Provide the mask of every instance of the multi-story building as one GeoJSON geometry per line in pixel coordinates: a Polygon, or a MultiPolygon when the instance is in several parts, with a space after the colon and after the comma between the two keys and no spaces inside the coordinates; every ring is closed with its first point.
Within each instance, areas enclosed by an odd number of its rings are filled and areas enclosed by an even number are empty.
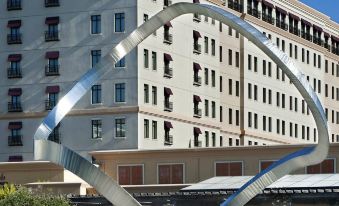
{"type": "MultiPolygon", "coordinates": [[[[163,149],[252,145],[313,143],[317,141],[317,134],[313,120],[305,102],[287,78],[266,55],[233,29],[210,18],[196,14],[187,14],[167,23],[111,68],[107,73],[75,107],[52,133],[50,139],[63,144],[89,158],[88,151],[99,150],[144,149],[163,149]]],[[[44,116],[89,68],[93,66],[119,42],[143,22],[171,4],[180,1],[162,0],[71,1],[61,0],[8,0],[0,6],[0,25],[3,29],[0,35],[0,64],[2,68],[0,96],[3,100],[0,106],[0,127],[3,135],[8,142],[0,145],[0,161],[33,160],[33,134],[44,116]]],[[[295,0],[254,1],[222,1],[214,0],[208,3],[216,4],[248,21],[263,32],[294,60],[310,81],[325,107],[328,116],[332,142],[339,141],[339,84],[336,80],[339,76],[339,25],[323,14],[295,0]]]]}

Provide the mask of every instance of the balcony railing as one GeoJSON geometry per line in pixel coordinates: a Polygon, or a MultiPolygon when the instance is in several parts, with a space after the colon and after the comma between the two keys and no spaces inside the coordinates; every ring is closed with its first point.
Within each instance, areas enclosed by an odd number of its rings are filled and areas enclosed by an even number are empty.
{"type": "Polygon", "coordinates": [[[16,103],[12,102],[8,102],[8,112],[22,112],[22,107],[20,102],[14,102],[16,103]]]}
{"type": "Polygon", "coordinates": [[[52,141],[59,144],[62,142],[60,140],[61,138],[60,132],[53,132],[48,136],[48,140],[52,141]]]}
{"type": "Polygon", "coordinates": [[[172,5],[172,0],[164,0],[164,7],[162,8],[165,8],[171,5],[172,5]]]}
{"type": "Polygon", "coordinates": [[[275,21],[275,18],[270,15],[266,14],[267,13],[262,12],[262,20],[273,25],[274,25],[275,21]]]}
{"type": "Polygon", "coordinates": [[[277,20],[276,22],[276,26],[286,31],[288,30],[288,27],[286,23],[282,21],[277,20]]]}
{"type": "Polygon", "coordinates": [[[324,41],[319,37],[315,37],[314,35],[313,39],[313,43],[317,44],[318,45],[323,46],[324,45],[324,41]]]}
{"type": "Polygon", "coordinates": [[[325,42],[324,45],[325,49],[326,48],[329,52],[331,48],[329,44],[325,42]]]}
{"type": "Polygon", "coordinates": [[[173,42],[173,38],[172,34],[168,33],[170,32],[165,32],[164,35],[164,41],[163,42],[167,44],[172,44],[173,42]]]}
{"type": "Polygon", "coordinates": [[[194,141],[194,147],[202,147],[202,141],[194,141]]]}
{"type": "Polygon", "coordinates": [[[46,100],[45,103],[45,109],[48,110],[52,110],[56,105],[56,101],[54,101],[46,100]]]}
{"type": "Polygon", "coordinates": [[[247,8],[247,12],[248,14],[253,16],[259,19],[261,18],[261,14],[259,10],[258,12],[258,9],[250,7],[249,5],[247,8]]]}
{"type": "Polygon", "coordinates": [[[202,78],[198,76],[194,76],[193,79],[193,85],[197,86],[201,86],[202,82],[202,78]]]}
{"type": "Polygon", "coordinates": [[[164,77],[168,78],[172,78],[173,76],[173,69],[171,67],[167,66],[165,66],[164,69],[164,77]]]}
{"type": "Polygon", "coordinates": [[[7,9],[8,11],[13,10],[19,10],[23,9],[21,7],[21,0],[7,0],[7,9]]]}
{"type": "Polygon", "coordinates": [[[193,46],[193,53],[197,54],[201,54],[201,45],[197,43],[194,43],[193,46]]]}
{"type": "Polygon", "coordinates": [[[20,135],[16,135],[14,136],[8,136],[8,146],[23,146],[22,140],[22,136],[20,135]]]}
{"type": "Polygon", "coordinates": [[[197,14],[194,14],[193,17],[193,21],[197,22],[201,22],[201,15],[197,14]]]}
{"type": "Polygon", "coordinates": [[[59,32],[52,32],[46,31],[45,34],[45,40],[46,42],[51,41],[59,41],[59,32]]]}
{"type": "Polygon", "coordinates": [[[171,112],[173,111],[173,102],[168,101],[164,101],[164,111],[171,112]]]}
{"type": "Polygon", "coordinates": [[[193,116],[197,118],[201,118],[202,116],[202,110],[198,108],[194,108],[193,115],[193,116]]]}
{"type": "Polygon", "coordinates": [[[173,145],[173,136],[171,135],[165,135],[164,144],[167,145],[173,145]]]}
{"type": "Polygon", "coordinates": [[[235,2],[231,0],[229,0],[228,3],[228,8],[230,8],[241,13],[243,12],[243,5],[239,3],[235,2]]]}
{"type": "Polygon", "coordinates": [[[312,42],[313,38],[314,37],[310,34],[303,31],[301,31],[301,37],[307,40],[312,42]]]}
{"type": "Polygon", "coordinates": [[[332,47],[332,53],[335,54],[339,55],[339,48],[332,47]]]}
{"type": "Polygon", "coordinates": [[[45,0],[45,7],[56,7],[60,6],[59,0],[45,0]]]}
{"type": "Polygon", "coordinates": [[[21,34],[8,34],[7,37],[7,43],[10,44],[21,44],[22,42],[21,38],[21,34]]]}
{"type": "Polygon", "coordinates": [[[14,68],[8,68],[7,71],[7,77],[10,78],[20,78],[22,77],[21,70],[20,68],[12,69],[14,68]]]}
{"type": "Polygon", "coordinates": [[[289,32],[295,35],[300,36],[300,29],[299,29],[296,27],[294,27],[290,25],[289,28],[289,32]]]}
{"type": "Polygon", "coordinates": [[[59,65],[46,65],[45,68],[45,75],[48,76],[55,76],[59,75],[59,65]]]}

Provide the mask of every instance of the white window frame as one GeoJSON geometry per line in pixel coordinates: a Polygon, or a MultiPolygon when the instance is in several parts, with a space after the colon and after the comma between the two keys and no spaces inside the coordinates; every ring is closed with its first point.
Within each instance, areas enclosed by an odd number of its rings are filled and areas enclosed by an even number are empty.
{"type": "Polygon", "coordinates": [[[119,116],[114,118],[113,127],[114,127],[113,131],[114,133],[113,132],[114,139],[127,139],[128,126],[127,121],[128,123],[127,118],[126,116],[119,116]],[[117,137],[116,134],[116,120],[118,119],[125,119],[126,130],[125,135],[124,137],[117,137]]]}
{"type": "Polygon", "coordinates": [[[113,94],[114,92],[113,96],[114,102],[116,104],[126,104],[127,91],[126,87],[127,89],[127,83],[125,82],[115,82],[114,85],[114,89],[113,94]],[[116,95],[116,85],[118,84],[125,84],[125,90],[124,88],[125,93],[124,96],[125,94],[125,98],[124,100],[126,101],[121,102],[117,102],[116,95]]]}

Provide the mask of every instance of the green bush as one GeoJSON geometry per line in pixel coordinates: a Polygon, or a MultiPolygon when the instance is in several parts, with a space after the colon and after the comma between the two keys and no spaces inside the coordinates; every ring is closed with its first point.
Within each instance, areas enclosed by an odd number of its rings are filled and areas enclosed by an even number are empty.
{"type": "Polygon", "coordinates": [[[70,206],[69,202],[66,198],[59,196],[55,196],[40,194],[34,194],[27,189],[28,188],[20,187],[19,189],[3,197],[2,200],[0,197],[0,206],[70,206]]]}

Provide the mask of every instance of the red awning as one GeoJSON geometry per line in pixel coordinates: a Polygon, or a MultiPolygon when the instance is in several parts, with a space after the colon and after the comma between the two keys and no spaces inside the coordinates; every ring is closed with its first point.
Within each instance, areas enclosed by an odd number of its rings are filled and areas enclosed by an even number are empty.
{"type": "Polygon", "coordinates": [[[262,2],[264,5],[273,9],[274,7],[275,6],[271,3],[265,0],[262,1],[262,2]]]}
{"type": "Polygon", "coordinates": [[[193,3],[200,3],[200,0],[193,0],[193,3]]]}
{"type": "Polygon", "coordinates": [[[201,38],[201,34],[197,31],[193,30],[193,37],[196,38],[201,38]]]}
{"type": "Polygon", "coordinates": [[[8,95],[11,96],[20,96],[22,93],[22,89],[20,88],[12,88],[8,90],[8,95]]]}
{"type": "Polygon", "coordinates": [[[59,58],[59,51],[49,51],[51,52],[46,52],[45,58],[46,57],[48,59],[54,59],[59,58]]]}
{"type": "Polygon", "coordinates": [[[196,102],[202,102],[201,98],[199,98],[201,97],[197,95],[193,95],[193,101],[196,102]]]}
{"type": "Polygon", "coordinates": [[[171,89],[166,87],[165,86],[164,91],[165,95],[170,96],[168,95],[173,95],[173,93],[171,89]]]}
{"type": "Polygon", "coordinates": [[[170,129],[174,127],[172,125],[171,122],[168,121],[164,121],[164,126],[166,129],[170,129]]]}
{"type": "Polygon", "coordinates": [[[46,24],[59,24],[59,17],[47,17],[45,21],[46,24]]]}
{"type": "Polygon", "coordinates": [[[167,61],[173,61],[173,60],[170,54],[164,53],[164,60],[167,61]]]}
{"type": "Polygon", "coordinates": [[[7,27],[11,28],[14,27],[20,27],[21,25],[21,20],[10,20],[12,21],[8,21],[7,27]]]}
{"type": "Polygon", "coordinates": [[[172,25],[170,21],[168,21],[165,25],[165,26],[170,27],[172,27],[172,25]]]}
{"type": "Polygon", "coordinates": [[[306,25],[311,27],[313,25],[311,23],[304,19],[301,19],[301,23],[302,22],[306,25]]]}
{"type": "Polygon", "coordinates": [[[19,162],[23,161],[23,157],[20,155],[16,155],[18,156],[9,156],[9,157],[8,161],[11,162],[19,162]]]}
{"type": "Polygon", "coordinates": [[[201,70],[201,68],[200,64],[196,63],[193,63],[193,69],[196,71],[201,70]]]}
{"type": "Polygon", "coordinates": [[[322,28],[314,24],[313,27],[314,29],[320,32],[324,31],[323,30],[322,28]]]}
{"type": "Polygon", "coordinates": [[[59,86],[47,86],[46,89],[46,93],[59,93],[60,89],[59,86]]]}
{"type": "Polygon", "coordinates": [[[20,54],[11,54],[9,55],[8,56],[8,61],[11,62],[21,61],[22,55],[20,54]]]}
{"type": "Polygon", "coordinates": [[[22,127],[22,122],[9,122],[8,127],[8,129],[13,130],[21,129],[22,127]]]}
{"type": "Polygon", "coordinates": [[[330,34],[325,32],[324,33],[324,37],[325,37],[329,38],[330,36],[330,34]]]}
{"type": "Polygon", "coordinates": [[[331,39],[337,42],[339,42],[339,38],[335,36],[333,36],[332,34],[331,39]]]}
{"type": "Polygon", "coordinates": [[[290,17],[295,20],[299,21],[301,19],[299,17],[291,13],[289,13],[289,17],[290,17]]]}
{"type": "Polygon", "coordinates": [[[287,11],[279,7],[274,8],[282,14],[287,15],[287,11]]]}
{"type": "Polygon", "coordinates": [[[194,134],[202,134],[202,132],[201,132],[200,128],[196,127],[194,127],[194,134]]]}

